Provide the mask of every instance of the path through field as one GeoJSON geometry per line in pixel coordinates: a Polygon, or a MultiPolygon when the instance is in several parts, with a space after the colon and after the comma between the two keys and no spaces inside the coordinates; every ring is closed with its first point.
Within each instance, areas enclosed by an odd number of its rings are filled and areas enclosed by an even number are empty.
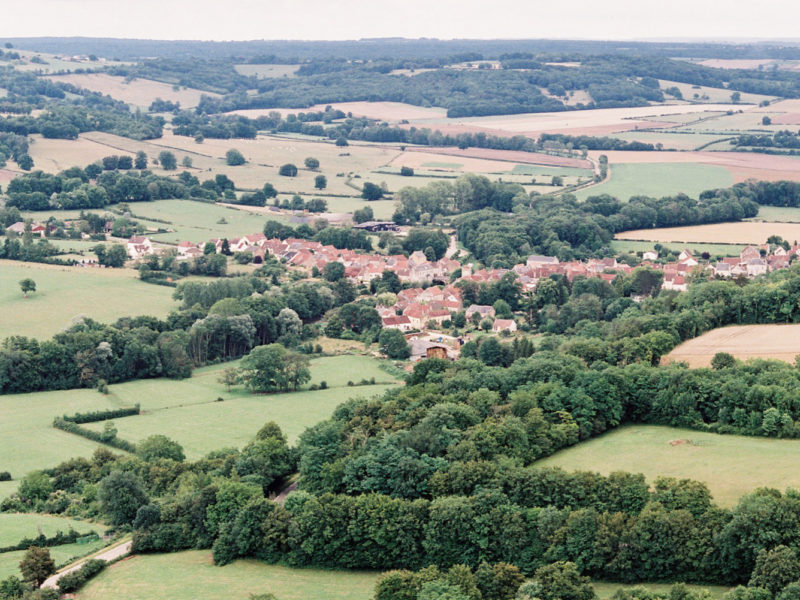
{"type": "Polygon", "coordinates": [[[92,557],[83,559],[75,563],[71,566],[51,576],[43,583],[41,587],[46,588],[56,588],[58,582],[62,577],[79,569],[90,559],[104,560],[108,562],[129,554],[132,546],[132,541],[128,540],[103,552],[92,557]]]}

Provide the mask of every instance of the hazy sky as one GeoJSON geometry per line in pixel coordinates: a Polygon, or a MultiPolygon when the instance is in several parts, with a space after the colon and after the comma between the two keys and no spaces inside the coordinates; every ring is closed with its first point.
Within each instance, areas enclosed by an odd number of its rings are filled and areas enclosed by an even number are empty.
{"type": "Polygon", "coordinates": [[[15,2],[11,16],[0,20],[0,37],[35,36],[73,36],[181,39],[245,40],[254,39],[356,39],[366,37],[508,38],[559,38],[632,39],[674,37],[731,38],[800,38],[800,0],[568,0],[134,0],[27,0],[15,2]]]}

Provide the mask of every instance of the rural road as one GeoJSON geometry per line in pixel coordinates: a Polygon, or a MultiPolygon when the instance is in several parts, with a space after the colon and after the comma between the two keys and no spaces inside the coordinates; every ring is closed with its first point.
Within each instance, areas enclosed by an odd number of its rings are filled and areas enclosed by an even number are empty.
{"type": "Polygon", "coordinates": [[[448,247],[445,253],[445,257],[449,259],[458,252],[457,240],[455,235],[450,235],[450,242],[448,247]]]}
{"type": "Polygon", "coordinates": [[[46,580],[41,587],[56,588],[58,580],[63,576],[79,569],[89,559],[96,559],[110,561],[129,554],[132,546],[132,541],[128,540],[101,553],[96,555],[79,561],[68,568],[53,575],[46,580]]]}

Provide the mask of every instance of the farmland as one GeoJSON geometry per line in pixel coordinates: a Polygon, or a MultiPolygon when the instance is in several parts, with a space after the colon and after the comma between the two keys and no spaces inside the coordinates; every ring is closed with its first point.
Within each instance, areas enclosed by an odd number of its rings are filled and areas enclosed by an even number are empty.
{"type": "Polygon", "coordinates": [[[266,564],[256,560],[240,560],[224,567],[214,566],[209,551],[188,551],[176,554],[135,556],[112,566],[92,581],[76,596],[81,600],[105,599],[112,596],[120,600],[149,600],[156,597],[174,600],[210,600],[224,597],[246,598],[251,594],[271,593],[281,600],[370,600],[378,573],[369,572],[298,569],[266,564]]]}
{"type": "Polygon", "coordinates": [[[84,269],[34,263],[24,263],[2,260],[0,264],[0,337],[19,335],[47,338],[67,327],[76,317],[87,316],[102,322],[109,322],[123,316],[147,314],[164,318],[174,305],[171,288],[139,282],[136,271],[125,269],[84,269]],[[31,278],[37,283],[37,290],[26,298],[21,294],[18,282],[25,278],[31,278]]]}
{"type": "MultiPolygon", "coordinates": [[[[395,378],[380,369],[377,361],[363,356],[338,356],[313,359],[311,367],[312,383],[327,382],[329,389],[270,395],[252,395],[237,387],[229,392],[217,380],[223,369],[236,365],[230,363],[196,370],[191,378],[183,380],[155,379],[133,381],[111,386],[109,395],[105,396],[92,389],[83,389],[2,396],[0,400],[0,413],[5,417],[0,423],[0,434],[8,448],[14,448],[13,460],[6,459],[0,470],[9,470],[15,479],[32,470],[53,466],[72,456],[90,456],[99,444],[51,427],[53,417],[76,412],[115,408],[141,403],[143,415],[115,420],[120,437],[134,441],[156,433],[163,433],[179,441],[192,459],[215,449],[228,446],[241,446],[248,442],[266,421],[277,421],[293,444],[304,429],[328,417],[335,407],[350,397],[380,394],[394,383],[395,378]],[[384,384],[349,387],[346,382],[372,378],[384,384]]],[[[0,498],[15,489],[18,481],[0,483],[0,498]]],[[[2,453],[10,458],[13,453],[2,453]]]]}
{"type": "Polygon", "coordinates": [[[88,533],[92,531],[100,534],[106,529],[102,525],[66,518],[42,514],[2,513],[0,517],[0,546],[6,546],[14,544],[24,538],[34,538],[40,534],[51,537],[59,531],[66,533],[72,528],[80,533],[88,533]]]}
{"type": "MultiPolygon", "coordinates": [[[[700,255],[705,252],[708,252],[710,256],[739,256],[740,252],[745,248],[745,245],[729,244],[721,244],[689,243],[685,244],[677,243],[667,243],[662,245],[666,250],[680,252],[685,249],[689,249],[694,255],[700,255]]],[[[614,239],[611,244],[612,249],[617,252],[641,252],[653,250],[654,242],[614,239]]]]}
{"type": "MultiPolygon", "coordinates": [[[[729,186],[734,182],[725,167],[690,163],[676,164],[655,163],[649,164],[633,164],[614,164],[610,170],[610,178],[605,182],[585,188],[575,194],[581,199],[598,194],[608,194],[625,201],[632,196],[639,195],[659,197],[681,193],[695,196],[704,190],[729,186]]],[[[718,241],[711,239],[698,239],[690,241],[705,242],[718,241]]],[[[648,239],[632,237],[630,239],[648,239]]],[[[665,241],[683,241],[679,239],[665,241]]]]}
{"type": "Polygon", "coordinates": [[[713,497],[721,506],[732,507],[742,495],[763,486],[781,489],[800,486],[800,475],[796,468],[800,441],[769,439],[698,432],[669,427],[636,425],[623,427],[560,452],[535,464],[542,467],[561,467],[567,470],[586,470],[608,474],[615,471],[625,471],[644,474],[649,481],[661,476],[696,479],[707,484],[713,497]],[[766,463],[770,469],[763,469],[766,463]]]}
{"type": "Polygon", "coordinates": [[[103,73],[95,74],[80,74],[58,75],[48,77],[54,81],[59,81],[100,93],[141,108],[148,108],[153,101],[159,98],[163,100],[180,103],[182,108],[190,108],[197,105],[202,95],[217,96],[212,93],[145,79],[135,79],[130,81],[123,77],[110,75],[103,73]]]}
{"type": "MultiPolygon", "coordinates": [[[[56,546],[50,548],[50,555],[57,567],[71,563],[74,559],[82,557],[92,553],[104,547],[107,543],[101,539],[88,543],[75,543],[56,546]]],[[[19,577],[21,576],[18,566],[25,554],[24,550],[5,553],[0,554],[0,579],[4,579],[12,575],[19,577]]]]}
{"type": "Polygon", "coordinates": [[[656,242],[667,242],[743,244],[762,244],[772,235],[779,235],[791,243],[800,239],[800,224],[796,223],[766,222],[735,222],[681,227],[636,230],[628,231],[617,234],[616,238],[622,240],[640,240],[656,242]]]}
{"type": "Polygon", "coordinates": [[[800,325],[791,324],[771,325],[757,325],[731,326],[712,330],[696,338],[686,341],[678,346],[662,359],[664,363],[677,362],[686,362],[692,367],[710,367],[712,357],[719,352],[726,352],[741,360],[757,358],[775,359],[794,364],[796,355],[800,355],[800,325]]]}

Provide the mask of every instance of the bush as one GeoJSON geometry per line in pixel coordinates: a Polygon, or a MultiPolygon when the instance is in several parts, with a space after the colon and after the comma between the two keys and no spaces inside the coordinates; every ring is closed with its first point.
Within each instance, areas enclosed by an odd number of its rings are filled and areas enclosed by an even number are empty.
{"type": "Polygon", "coordinates": [[[2,471],[1,473],[0,471],[0,482],[9,481],[13,480],[12,479],[10,472],[6,471],[2,471]]]}
{"type": "Polygon", "coordinates": [[[83,564],[80,568],[75,571],[66,574],[61,577],[58,582],[59,591],[63,594],[75,592],[85,585],[90,579],[102,571],[106,565],[106,560],[90,559],[83,564]]]}
{"type": "Polygon", "coordinates": [[[226,161],[227,165],[232,166],[239,166],[245,164],[246,160],[242,153],[236,149],[231,149],[226,152],[226,161]]]}
{"type": "Polygon", "coordinates": [[[281,166],[279,170],[279,175],[289,177],[294,177],[297,175],[298,171],[297,167],[294,164],[288,163],[281,166]]]}
{"type": "Polygon", "coordinates": [[[78,435],[99,443],[103,443],[110,446],[133,453],[136,449],[135,444],[126,440],[115,437],[111,439],[104,441],[104,436],[102,432],[98,432],[81,427],[76,423],[57,417],[53,423],[53,427],[57,428],[72,434],[78,435]]]}
{"type": "Polygon", "coordinates": [[[129,408],[113,409],[83,413],[76,413],[72,416],[64,415],[62,419],[69,422],[79,424],[102,421],[136,415],[140,415],[140,406],[138,403],[133,407],[129,408]]]}

